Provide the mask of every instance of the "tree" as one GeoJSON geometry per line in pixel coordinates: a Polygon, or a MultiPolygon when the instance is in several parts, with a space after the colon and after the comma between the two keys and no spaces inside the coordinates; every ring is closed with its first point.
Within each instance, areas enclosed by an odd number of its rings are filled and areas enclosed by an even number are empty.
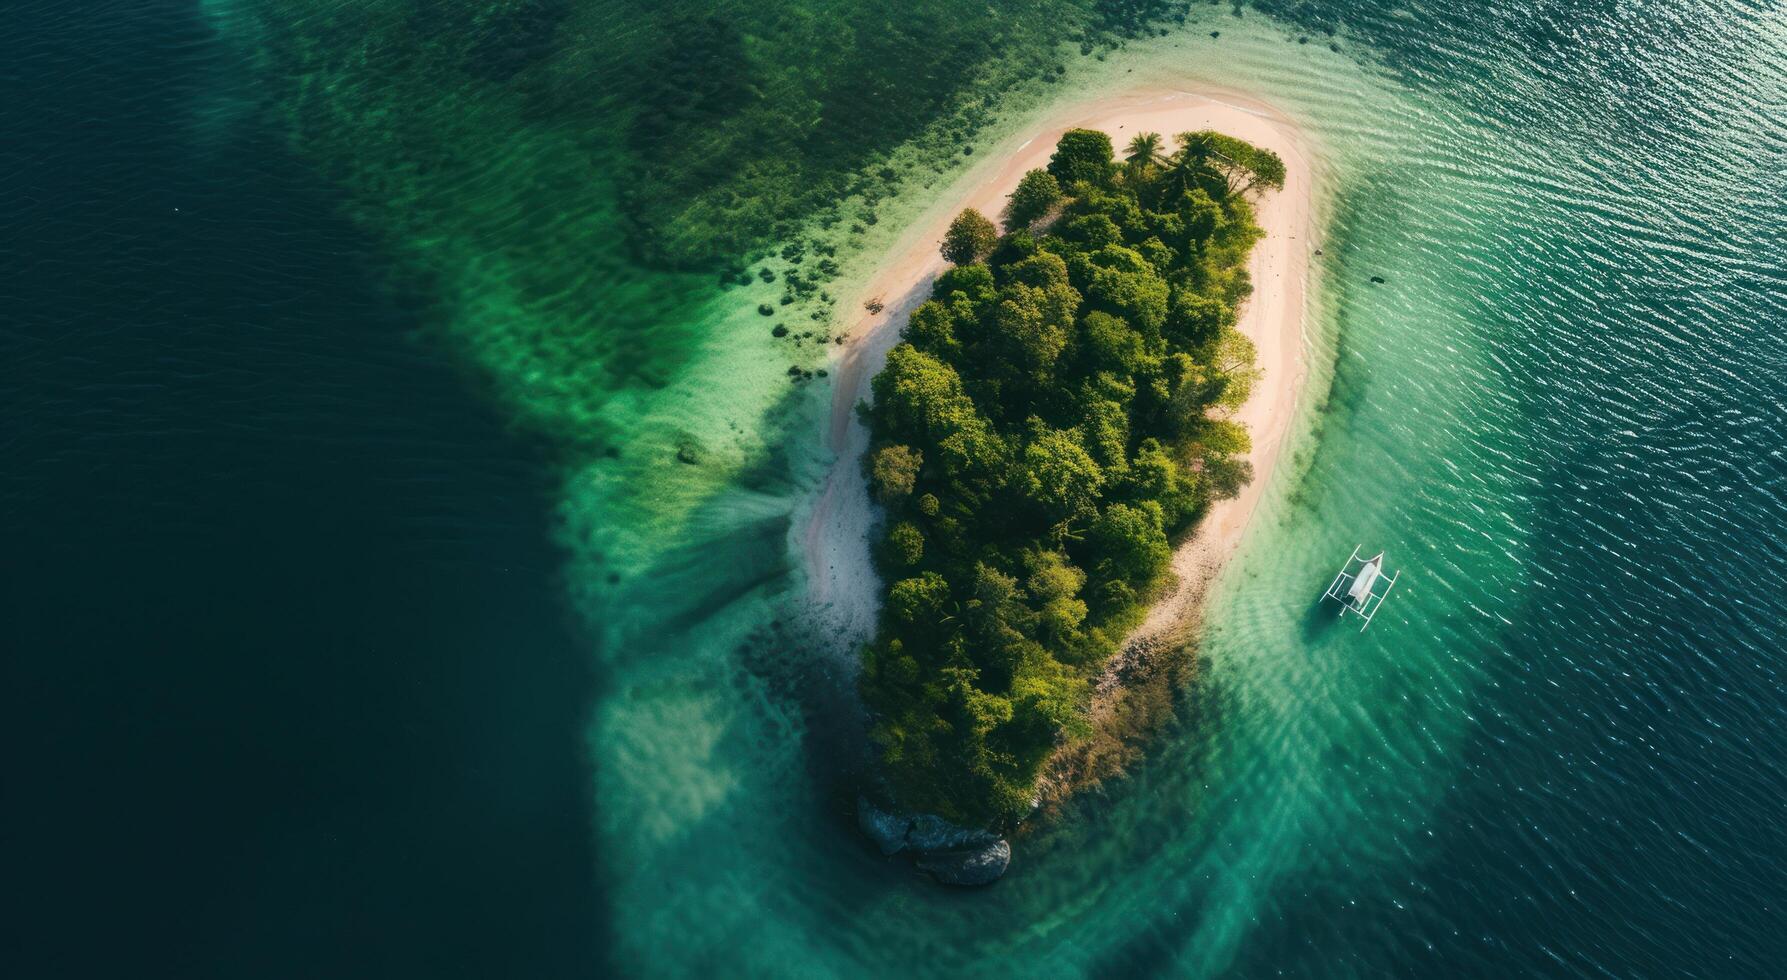
{"type": "Polygon", "coordinates": [[[1229,194],[1242,195],[1256,187],[1275,189],[1282,188],[1286,173],[1282,159],[1272,151],[1254,146],[1236,138],[1210,131],[1195,134],[1208,149],[1208,156],[1211,167],[1220,175],[1229,194]]]}
{"type": "Polygon", "coordinates": [[[1048,165],[1048,172],[1054,175],[1061,185],[1069,187],[1080,180],[1099,186],[1108,181],[1113,163],[1114,150],[1109,136],[1100,131],[1083,129],[1070,129],[1061,137],[1048,165]]]}
{"type": "Polygon", "coordinates": [[[1210,239],[1222,222],[1222,209],[1209,194],[1200,187],[1187,192],[1181,200],[1178,213],[1182,220],[1187,246],[1198,246],[1210,239]]]}
{"type": "Polygon", "coordinates": [[[1159,133],[1147,132],[1138,134],[1132,138],[1126,148],[1125,155],[1126,162],[1136,169],[1145,169],[1159,163],[1161,157],[1162,137],[1159,133]]]}
{"type": "Polygon", "coordinates": [[[1087,196],[1086,209],[1090,212],[1104,215],[1117,227],[1124,242],[1132,243],[1141,241],[1153,234],[1146,212],[1132,193],[1122,192],[1111,193],[1101,191],[1087,196]]]}
{"type": "Polygon", "coordinates": [[[1214,148],[1209,137],[1214,134],[1204,132],[1182,133],[1175,138],[1180,147],[1168,160],[1166,180],[1168,194],[1183,194],[1214,183],[1217,188],[1223,187],[1222,177],[1211,167],[1210,160],[1214,148]]]}
{"type": "Polygon", "coordinates": [[[1066,222],[1061,232],[1064,237],[1089,249],[1096,249],[1112,245],[1119,245],[1122,241],[1122,233],[1119,227],[1109,216],[1102,214],[1079,215],[1066,222]]]}
{"type": "Polygon", "coordinates": [[[926,301],[914,310],[901,334],[906,341],[922,352],[947,360],[959,353],[960,346],[955,333],[950,308],[936,299],[926,301]]]}
{"type": "Polygon", "coordinates": [[[916,565],[922,560],[924,552],[924,537],[919,528],[910,522],[899,522],[890,529],[886,539],[884,553],[886,560],[897,567],[906,568],[916,565]]]}
{"type": "Polygon", "coordinates": [[[904,342],[890,351],[885,369],[873,379],[871,386],[875,401],[872,413],[878,431],[902,442],[923,444],[943,437],[964,425],[964,416],[971,417],[975,414],[973,403],[965,394],[960,377],[953,366],[904,342]]]}
{"type": "Polygon", "coordinates": [[[1162,363],[1161,379],[1165,384],[1166,395],[1160,421],[1162,434],[1170,438],[1178,439],[1196,431],[1205,419],[1208,408],[1221,393],[1223,377],[1207,365],[1196,361],[1183,351],[1168,356],[1162,363]]]}
{"type": "Polygon", "coordinates": [[[1085,353],[1096,367],[1126,376],[1133,375],[1144,369],[1146,350],[1144,338],[1123,320],[1101,311],[1087,313],[1082,322],[1085,353]]]}
{"type": "Polygon", "coordinates": [[[1014,263],[1007,267],[1007,281],[1040,288],[1067,287],[1070,281],[1066,264],[1060,256],[1049,252],[1040,252],[1035,255],[1014,263]]]}
{"type": "Polygon", "coordinates": [[[1071,337],[1074,316],[1080,301],[1079,294],[1066,284],[1041,288],[1014,282],[1001,291],[1002,300],[993,315],[996,331],[990,341],[990,353],[1005,363],[991,366],[990,374],[1007,374],[1014,368],[1026,382],[1035,383],[1051,370],[1067,346],[1071,337]]]}
{"type": "Polygon", "coordinates": [[[1252,479],[1252,464],[1245,456],[1251,449],[1251,439],[1245,427],[1228,419],[1205,419],[1195,438],[1203,461],[1204,471],[1203,475],[1213,495],[1220,498],[1231,498],[1238,494],[1241,487],[1252,479]]]}
{"type": "Polygon", "coordinates": [[[1181,349],[1196,349],[1215,340],[1231,315],[1229,308],[1219,299],[1207,296],[1190,289],[1179,289],[1174,292],[1170,302],[1164,331],[1181,349]]]}
{"type": "Polygon", "coordinates": [[[1206,457],[1246,455],[1251,450],[1251,439],[1244,425],[1225,419],[1206,419],[1195,437],[1198,444],[1206,457]]]}
{"type": "Polygon", "coordinates": [[[1231,412],[1238,409],[1247,399],[1262,373],[1256,366],[1256,347],[1249,337],[1232,328],[1224,328],[1219,333],[1215,343],[1211,345],[1211,365],[1224,377],[1223,389],[1217,400],[1218,406],[1231,412]]]}
{"type": "Polygon", "coordinates": [[[964,620],[984,654],[991,648],[1003,647],[1022,640],[1031,614],[1023,602],[1025,596],[1014,577],[1004,574],[982,562],[976,562],[968,582],[967,600],[963,605],[964,620]]]}
{"type": "Polygon", "coordinates": [[[1183,471],[1158,440],[1151,438],[1142,441],[1125,475],[1123,493],[1133,500],[1160,502],[1164,527],[1177,528],[1199,505],[1197,494],[1198,487],[1195,475],[1183,471]]]}
{"type": "Polygon", "coordinates": [[[898,626],[921,633],[941,627],[952,610],[949,585],[941,575],[933,571],[927,571],[915,577],[899,580],[890,587],[884,613],[898,626]]]}
{"type": "Polygon", "coordinates": [[[941,300],[953,303],[959,300],[967,302],[971,308],[977,310],[992,302],[998,288],[989,268],[982,264],[964,264],[948,269],[939,277],[932,291],[932,300],[941,300]]]}
{"type": "Polygon", "coordinates": [[[1158,270],[1172,267],[1175,263],[1176,257],[1175,251],[1158,237],[1149,237],[1135,248],[1152,267],[1158,270]]]}
{"type": "Polygon", "coordinates": [[[1005,215],[1007,227],[1015,229],[1026,228],[1049,213],[1063,197],[1060,183],[1054,174],[1042,169],[1032,169],[1024,175],[1008,199],[1005,215]]]}
{"type": "Polygon", "coordinates": [[[1028,594],[1037,601],[1045,603],[1075,597],[1084,586],[1086,577],[1084,572],[1070,563],[1066,555],[1059,551],[1052,550],[1031,553],[1025,557],[1028,574],[1025,585],[1028,594]]]}
{"type": "Polygon", "coordinates": [[[1158,338],[1167,318],[1170,287],[1136,250],[1121,246],[1108,246],[1080,258],[1080,271],[1084,278],[1085,300],[1091,305],[1124,319],[1143,333],[1144,337],[1158,338]]]}
{"type": "Polygon", "coordinates": [[[936,456],[948,481],[947,487],[953,506],[971,509],[984,505],[1002,486],[1009,466],[1009,451],[1005,442],[984,419],[972,414],[958,423],[958,427],[936,443],[936,456]]]}
{"type": "Polygon", "coordinates": [[[879,450],[872,456],[871,471],[871,485],[879,501],[885,506],[892,506],[912,494],[923,459],[922,453],[906,445],[890,445],[879,450]]]}
{"type": "Polygon", "coordinates": [[[1082,446],[1078,431],[1042,429],[1023,448],[1019,482],[1022,493],[1041,514],[1044,521],[1051,524],[1089,514],[1095,508],[1104,480],[1102,470],[1082,446]]]}
{"type": "Polygon", "coordinates": [[[1125,453],[1130,430],[1128,414],[1120,403],[1106,399],[1093,399],[1086,406],[1083,424],[1084,443],[1088,451],[1105,471],[1108,478],[1119,478],[1127,468],[1125,453]]]}
{"type": "Polygon", "coordinates": [[[988,258],[988,262],[1002,267],[1039,253],[1040,244],[1029,228],[1018,227],[1011,230],[1001,238],[993,253],[988,258]]]}
{"type": "Polygon", "coordinates": [[[943,240],[941,251],[944,258],[955,265],[964,265],[972,263],[993,249],[998,240],[998,232],[992,222],[974,208],[968,208],[961,212],[951,223],[943,240]]]}
{"type": "Polygon", "coordinates": [[[1139,506],[1117,503],[1106,508],[1091,525],[1086,538],[1106,576],[1118,579],[1138,588],[1152,582],[1165,568],[1170,552],[1163,528],[1159,507],[1147,503],[1139,506]]]}

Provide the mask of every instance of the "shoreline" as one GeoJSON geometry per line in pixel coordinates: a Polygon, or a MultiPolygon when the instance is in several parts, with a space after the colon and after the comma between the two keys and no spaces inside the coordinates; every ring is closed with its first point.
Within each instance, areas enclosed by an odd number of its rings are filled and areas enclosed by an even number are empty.
{"type": "MultiPolygon", "coordinates": [[[[1191,533],[1174,547],[1169,587],[1151,606],[1143,624],[1124,639],[1121,650],[1178,638],[1194,627],[1203,595],[1239,544],[1277,464],[1307,373],[1304,326],[1310,259],[1314,250],[1312,154],[1305,133],[1273,106],[1242,94],[1208,87],[1192,92],[1151,85],[1118,95],[1074,103],[1047,114],[1015,147],[990,150],[986,162],[965,174],[899,238],[887,263],[847,300],[855,318],[843,332],[846,342],[833,362],[834,389],[824,437],[836,456],[810,512],[802,537],[810,606],[833,635],[865,643],[874,633],[880,583],[870,557],[868,534],[876,518],[859,462],[869,434],[854,412],[914,308],[925,300],[936,277],[948,267],[937,249],[947,225],[964,207],[997,216],[1007,196],[1026,170],[1045,166],[1061,133],[1072,128],[1104,129],[1119,147],[1136,132],[1157,131],[1170,141],[1179,132],[1211,128],[1277,152],[1286,162],[1285,188],[1254,199],[1257,222],[1265,232],[1247,263],[1254,290],[1240,310],[1237,328],[1255,343],[1262,380],[1233,418],[1247,426],[1253,445],[1247,457],[1255,474],[1236,498],[1215,501],[1191,533]],[[885,303],[881,314],[869,314],[863,305],[873,298],[885,303]]],[[[1099,679],[1098,689],[1124,658],[1121,652],[1099,679]]]]}

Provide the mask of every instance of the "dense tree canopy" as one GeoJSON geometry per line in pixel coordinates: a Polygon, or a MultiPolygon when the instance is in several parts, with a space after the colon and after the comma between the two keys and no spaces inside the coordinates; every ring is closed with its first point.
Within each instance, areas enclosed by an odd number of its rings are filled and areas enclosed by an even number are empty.
{"type": "Polygon", "coordinates": [[[1244,262],[1259,233],[1246,192],[1283,184],[1283,164],[1272,154],[1215,133],[1183,134],[1170,156],[1153,133],[1136,137],[1121,168],[1104,133],[1077,129],[1064,135],[1047,170],[1028,173],[1009,204],[1004,238],[976,213],[966,212],[951,229],[953,269],[941,276],[872,385],[870,482],[888,514],[877,552],[888,587],[879,634],[865,654],[862,687],[888,779],[901,804],[966,822],[1009,825],[1029,810],[1039,770],[1058,744],[1084,734],[1088,686],[1166,575],[1171,539],[1189,529],[1214,497],[1234,494],[1249,476],[1247,431],[1227,417],[1245,398],[1256,374],[1251,344],[1235,330],[1235,309],[1250,290],[1244,262]]]}

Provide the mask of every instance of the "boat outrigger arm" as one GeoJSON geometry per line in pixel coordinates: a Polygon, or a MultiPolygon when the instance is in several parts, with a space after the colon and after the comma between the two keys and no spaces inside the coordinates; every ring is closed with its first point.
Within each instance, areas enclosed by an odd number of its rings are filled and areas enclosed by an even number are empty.
{"type": "Polygon", "coordinates": [[[1340,602],[1342,619],[1349,611],[1364,619],[1361,632],[1368,626],[1401,572],[1385,576],[1383,568],[1384,552],[1366,559],[1360,559],[1360,546],[1356,546],[1353,552],[1324,594],[1323,599],[1334,599],[1340,602]]]}

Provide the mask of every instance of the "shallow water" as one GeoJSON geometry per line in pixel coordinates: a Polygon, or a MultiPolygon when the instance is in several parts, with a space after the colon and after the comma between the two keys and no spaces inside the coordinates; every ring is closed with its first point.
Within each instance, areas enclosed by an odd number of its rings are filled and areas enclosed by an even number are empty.
{"type": "MultiPolygon", "coordinates": [[[[422,598],[451,591],[420,572],[462,567],[506,537],[535,542],[548,507],[559,554],[506,592],[542,596],[543,613],[432,603],[433,628],[392,674],[444,692],[425,667],[431,651],[533,692],[478,698],[420,740],[399,721],[360,728],[364,759],[327,770],[303,795],[358,812],[344,787],[401,777],[437,753],[449,770],[430,790],[391,791],[420,847],[350,833],[373,899],[345,918],[313,911],[364,889],[336,876],[306,882],[266,799],[189,846],[256,856],[232,875],[204,861],[190,878],[195,907],[231,905],[260,930],[230,944],[196,930],[161,940],[186,962],[253,972],[309,935],[333,950],[387,949],[483,919],[491,930],[460,970],[728,975],[1768,974],[1782,954],[1787,842],[1780,828],[1783,586],[1787,336],[1787,19],[1762,5],[1626,5],[1617,9],[1348,5],[1336,37],[1320,31],[1330,7],[1298,7],[1300,25],[1201,5],[1183,29],[1097,58],[1064,53],[1065,78],[1009,96],[971,140],[983,153],[1055,101],[1166,79],[1233,88],[1269,100],[1306,126],[1327,160],[1306,411],[1251,534],[1212,598],[1202,680],[1145,768],[1020,840],[1010,876],[983,892],[948,892],[875,855],[849,825],[849,713],[826,710],[849,664],[807,625],[793,535],[823,467],[823,383],[790,384],[785,369],[818,355],[774,341],[754,307],[780,290],[646,270],[627,253],[617,195],[623,150],[610,116],[494,89],[381,16],[397,7],[218,3],[172,47],[186,68],[169,161],[280,159],[265,196],[309,187],[304,221],[269,238],[314,243],[399,295],[299,313],[344,327],[313,344],[390,370],[323,382],[353,411],[401,419],[443,412],[391,397],[451,357],[511,426],[506,440],[474,406],[423,433],[380,430],[367,455],[423,444],[414,470],[381,475],[388,502],[344,494],[367,514],[408,513],[438,492],[456,503],[442,548],[395,546],[390,568],[422,598]],[[1386,548],[1403,575],[1382,615],[1363,635],[1311,603],[1353,544],[1386,548]],[[442,830],[456,793],[554,801],[569,787],[579,801],[548,808],[591,825],[545,837],[530,863],[503,862],[526,823],[488,821],[442,830]],[[448,493],[432,482],[494,467],[512,482],[448,493]],[[574,640],[536,628],[563,596],[580,627],[574,640]],[[483,495],[522,497],[513,526],[474,509],[483,495]],[[419,880],[457,885],[417,909],[393,899],[419,880]],[[563,889],[517,909],[498,899],[550,878],[563,889]],[[588,683],[551,651],[572,642],[594,667],[588,683]],[[473,758],[512,777],[493,785],[452,765],[473,758]],[[373,353],[417,323],[429,346],[373,353]],[[1673,559],[1701,563],[1692,581],[1656,571],[1673,559]],[[510,870],[470,873],[467,847],[510,870]],[[516,446],[545,445],[550,469],[516,446]]],[[[860,235],[836,228],[846,288],[958,172],[915,150],[890,161],[906,183],[860,235]]],[[[343,281],[338,265],[299,266],[264,244],[179,273],[186,294],[207,296],[221,267],[251,283],[216,322],[276,323],[252,306],[265,282],[343,281]]],[[[333,696],[315,635],[269,639],[299,682],[283,702],[294,717],[333,696]]],[[[602,65],[618,7],[572,4],[567,58],[602,65]]],[[[172,464],[138,480],[142,503],[95,502],[122,515],[194,494],[172,464]]],[[[353,635],[402,636],[415,605],[372,601],[353,635]]],[[[147,357],[215,348],[230,335],[161,327],[147,357]]],[[[224,730],[255,727],[194,685],[175,703],[224,730]]],[[[8,291],[69,320],[103,309],[70,290],[8,291]]],[[[320,426],[303,401],[254,424],[299,440],[320,426]]],[[[197,635],[169,656],[201,678],[226,641],[197,635]]],[[[342,541],[405,542],[386,518],[343,521],[342,541]]],[[[27,483],[7,496],[9,516],[52,510],[54,491],[27,483]]],[[[66,354],[36,359],[86,381],[123,375],[66,354]]],[[[195,582],[248,563],[190,550],[195,582]]],[[[297,607],[327,623],[354,624],[328,592],[297,607]]],[[[93,424],[133,435],[154,426],[116,409],[93,424]]],[[[75,675],[28,677],[75,705],[75,675]]],[[[69,117],[102,118],[129,99],[111,92],[69,117]]],[[[365,642],[350,662],[390,664],[389,644],[365,642]]],[[[199,400],[191,418],[213,424],[226,399],[199,400]]],[[[60,221],[104,227],[116,213],[99,208],[60,221]]],[[[117,657],[111,637],[83,641],[98,663],[117,657]]],[[[329,451],[303,469],[366,464],[329,451]]],[[[50,651],[55,631],[31,630],[26,648],[50,651]]],[[[50,415],[49,386],[20,389],[50,415]]],[[[260,484],[221,480],[235,498],[260,484]]]]}

